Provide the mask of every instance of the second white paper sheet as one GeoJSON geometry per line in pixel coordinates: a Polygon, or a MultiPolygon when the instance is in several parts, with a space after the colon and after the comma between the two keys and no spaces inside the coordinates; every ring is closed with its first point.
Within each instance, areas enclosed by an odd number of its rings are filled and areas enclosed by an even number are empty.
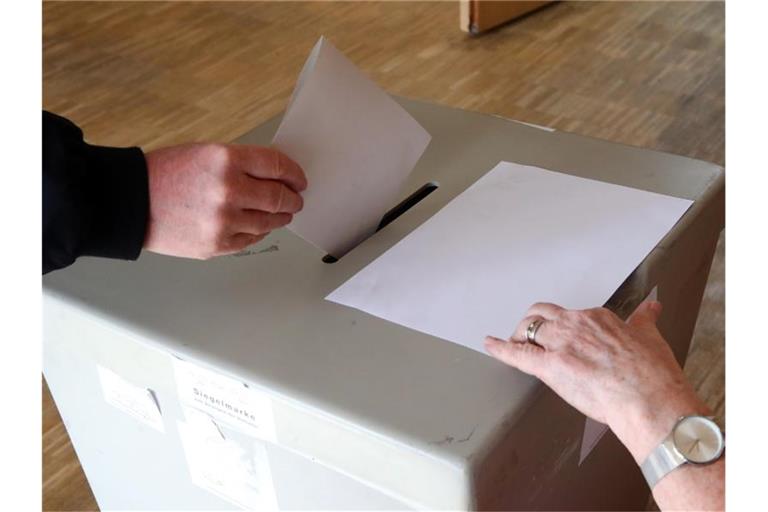
{"type": "Polygon", "coordinates": [[[383,215],[397,203],[402,185],[428,145],[431,137],[403,108],[358,69],[325,38],[321,38],[312,51],[299,77],[287,110],[272,144],[298,163],[305,170],[309,185],[303,193],[304,209],[295,216],[289,228],[300,236],[333,256],[340,257],[375,232],[383,215]]]}
{"type": "Polygon", "coordinates": [[[590,308],[602,305],[690,207],[691,201],[503,161],[419,227],[329,295],[327,299],[482,352],[485,335],[509,337],[529,306],[536,302],[553,302],[568,308],[590,308]]]}

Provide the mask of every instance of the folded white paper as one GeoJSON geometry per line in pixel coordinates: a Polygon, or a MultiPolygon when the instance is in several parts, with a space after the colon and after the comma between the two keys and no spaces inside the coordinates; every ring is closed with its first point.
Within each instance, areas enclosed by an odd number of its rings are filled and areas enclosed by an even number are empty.
{"type": "Polygon", "coordinates": [[[581,466],[584,461],[594,449],[607,431],[609,427],[588,417],[585,420],[584,428],[580,450],[578,466],[581,466]]]}
{"type": "Polygon", "coordinates": [[[359,70],[325,39],[321,38],[312,51],[300,75],[287,110],[272,144],[298,163],[307,175],[309,186],[303,194],[305,208],[295,216],[289,228],[300,236],[333,256],[340,257],[375,231],[383,215],[396,204],[402,185],[430,141],[430,136],[405,110],[359,70]]]}
{"type": "Polygon", "coordinates": [[[484,335],[509,337],[531,303],[541,301],[556,303],[568,308],[589,308],[603,305],[621,284],[689,208],[691,201],[507,162],[503,161],[427,221],[329,295],[327,299],[482,352],[484,335]]]}

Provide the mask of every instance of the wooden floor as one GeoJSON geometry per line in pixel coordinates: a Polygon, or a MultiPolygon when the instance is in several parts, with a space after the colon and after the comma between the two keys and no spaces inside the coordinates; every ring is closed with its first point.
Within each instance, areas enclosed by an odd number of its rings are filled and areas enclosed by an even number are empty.
{"type": "MultiPolygon", "coordinates": [[[[323,34],[390,93],[508,117],[622,143],[671,152],[723,164],[725,143],[724,8],[722,3],[561,2],[478,38],[470,37],[458,30],[458,3],[80,3],[60,2],[43,4],[43,107],[66,116],[82,126],[89,142],[105,145],[139,145],[147,149],[194,140],[230,141],[283,109],[304,59],[319,36],[323,34]]],[[[720,242],[686,371],[701,393],[724,421],[724,241],[720,242]]],[[[96,510],[96,505],[47,390],[43,405],[43,504],[45,510],[96,510]]]]}

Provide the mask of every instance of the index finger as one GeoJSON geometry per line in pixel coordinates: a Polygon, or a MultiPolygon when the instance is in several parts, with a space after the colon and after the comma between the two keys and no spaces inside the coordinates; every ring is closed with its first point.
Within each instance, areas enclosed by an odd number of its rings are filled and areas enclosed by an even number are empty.
{"type": "Polygon", "coordinates": [[[484,344],[485,348],[492,356],[501,361],[524,372],[539,377],[547,361],[545,358],[546,351],[542,348],[533,344],[502,340],[491,336],[486,336],[484,344]]]}
{"type": "Polygon", "coordinates": [[[234,153],[233,163],[238,169],[255,178],[268,179],[280,181],[295,191],[300,192],[307,188],[307,179],[301,167],[287,156],[274,148],[252,145],[233,145],[234,153]]]}

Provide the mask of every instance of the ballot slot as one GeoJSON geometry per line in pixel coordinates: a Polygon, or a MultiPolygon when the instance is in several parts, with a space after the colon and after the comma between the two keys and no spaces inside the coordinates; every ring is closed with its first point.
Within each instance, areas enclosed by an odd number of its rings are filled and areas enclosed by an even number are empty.
{"type": "MultiPolygon", "coordinates": [[[[384,214],[376,230],[378,232],[401,216],[433,192],[439,187],[439,183],[435,182],[428,182],[422,186],[384,214]]],[[[323,256],[322,261],[325,263],[334,263],[340,260],[330,254],[323,256]]]]}

